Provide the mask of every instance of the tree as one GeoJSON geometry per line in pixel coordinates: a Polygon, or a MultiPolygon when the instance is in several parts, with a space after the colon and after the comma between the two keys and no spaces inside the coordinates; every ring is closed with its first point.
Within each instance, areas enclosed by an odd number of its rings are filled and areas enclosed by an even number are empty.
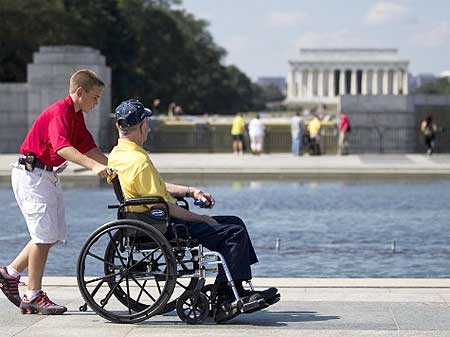
{"type": "Polygon", "coordinates": [[[450,80],[447,78],[439,78],[437,80],[425,83],[425,84],[415,90],[414,94],[442,95],[450,95],[450,80]]]}
{"type": "Polygon", "coordinates": [[[2,23],[0,34],[0,81],[25,81],[26,64],[31,62],[32,54],[39,46],[64,44],[85,45],[99,49],[106,58],[107,64],[112,68],[112,97],[114,106],[124,99],[131,97],[139,98],[146,104],[150,104],[155,97],[161,98],[164,109],[172,100],[182,105],[185,111],[192,113],[245,111],[260,105],[260,90],[236,66],[224,66],[223,61],[226,54],[225,50],[216,44],[208,30],[208,23],[183,10],[173,8],[180,0],[0,0],[0,19],[2,23]]]}

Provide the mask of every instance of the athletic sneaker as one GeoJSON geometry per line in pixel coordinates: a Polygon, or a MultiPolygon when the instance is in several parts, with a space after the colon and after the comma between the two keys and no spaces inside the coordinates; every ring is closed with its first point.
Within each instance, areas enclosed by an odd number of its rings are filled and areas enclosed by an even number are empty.
{"type": "Polygon", "coordinates": [[[266,302],[270,302],[273,299],[277,297],[279,297],[278,289],[273,287],[267,289],[262,291],[257,291],[245,290],[239,295],[244,296],[250,296],[254,294],[259,294],[266,302]]]}
{"type": "Polygon", "coordinates": [[[20,304],[20,310],[22,314],[31,314],[54,315],[58,315],[62,314],[67,311],[67,308],[56,304],[50,300],[45,292],[40,291],[37,295],[30,299],[28,299],[25,293],[20,304]]]}
{"type": "Polygon", "coordinates": [[[23,283],[20,282],[20,276],[16,278],[8,274],[6,267],[0,267],[0,288],[7,298],[15,305],[19,307],[21,300],[19,293],[18,285],[23,283]]]}
{"type": "Polygon", "coordinates": [[[258,291],[244,290],[243,294],[240,296],[245,296],[252,301],[255,299],[263,298],[265,302],[261,305],[253,309],[245,311],[244,313],[253,313],[260,310],[264,309],[276,303],[280,300],[280,295],[277,288],[272,287],[262,291],[258,291]]]}

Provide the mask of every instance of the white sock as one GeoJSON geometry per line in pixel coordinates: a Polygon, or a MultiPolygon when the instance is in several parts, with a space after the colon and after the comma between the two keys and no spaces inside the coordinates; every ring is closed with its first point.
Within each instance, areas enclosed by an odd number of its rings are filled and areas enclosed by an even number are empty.
{"type": "Polygon", "coordinates": [[[10,265],[9,264],[6,268],[7,271],[9,275],[15,278],[17,278],[21,275],[15,268],[10,265]]]}
{"type": "Polygon", "coordinates": [[[41,290],[40,289],[38,290],[28,290],[26,291],[26,295],[29,300],[35,297],[41,290]]]}

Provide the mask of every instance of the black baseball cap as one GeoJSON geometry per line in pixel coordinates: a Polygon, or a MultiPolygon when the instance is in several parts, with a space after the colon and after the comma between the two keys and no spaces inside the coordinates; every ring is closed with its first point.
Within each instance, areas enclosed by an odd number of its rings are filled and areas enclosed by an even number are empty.
{"type": "Polygon", "coordinates": [[[130,99],[120,103],[115,110],[115,116],[118,124],[122,127],[129,127],[137,124],[141,122],[146,118],[152,116],[152,111],[144,106],[141,102],[136,99],[130,99]]]}

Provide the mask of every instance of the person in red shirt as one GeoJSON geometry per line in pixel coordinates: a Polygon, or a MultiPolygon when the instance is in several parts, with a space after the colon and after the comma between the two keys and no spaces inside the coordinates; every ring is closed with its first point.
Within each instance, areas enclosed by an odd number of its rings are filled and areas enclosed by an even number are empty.
{"type": "Polygon", "coordinates": [[[341,155],[348,154],[348,146],[350,131],[351,133],[351,128],[348,116],[342,112],[341,111],[340,116],[339,134],[338,143],[338,154],[341,155]]]}
{"type": "Polygon", "coordinates": [[[13,189],[16,199],[27,224],[31,239],[10,265],[0,268],[0,288],[10,301],[20,308],[22,313],[63,314],[67,308],[53,303],[42,290],[42,279],[49,251],[52,246],[59,242],[64,242],[66,237],[66,226],[62,190],[59,175],[64,169],[69,161],[80,165],[95,172],[98,177],[106,177],[111,173],[107,166],[107,158],[98,148],[84,121],[83,112],[88,113],[97,105],[104,89],[104,82],[91,70],[84,69],[76,72],[71,76],[69,86],[69,95],[46,108],[37,118],[23,141],[18,162],[14,163],[11,176],[13,189]],[[28,267],[28,289],[21,299],[18,288],[21,272],[28,267]]]}

